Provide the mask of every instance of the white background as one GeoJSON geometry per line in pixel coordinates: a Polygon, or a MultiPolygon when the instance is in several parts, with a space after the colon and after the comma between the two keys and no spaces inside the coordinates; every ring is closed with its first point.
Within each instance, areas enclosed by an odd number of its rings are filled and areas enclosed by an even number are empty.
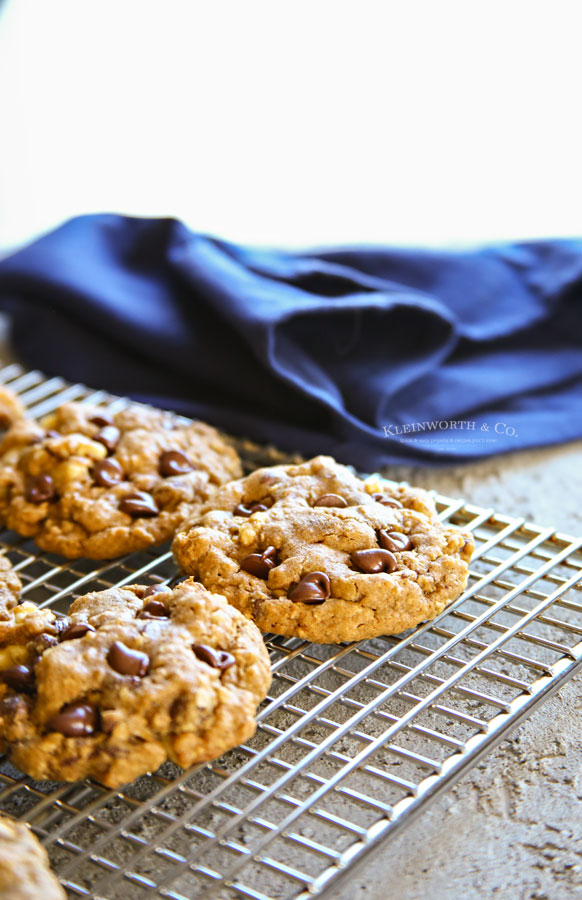
{"type": "Polygon", "coordinates": [[[5,0],[0,9],[0,253],[71,216],[90,211],[121,211],[143,215],[176,215],[198,229],[241,241],[291,245],[359,241],[403,243],[459,243],[510,238],[582,233],[581,42],[582,3],[522,0],[403,2],[281,0],[5,0]]]}

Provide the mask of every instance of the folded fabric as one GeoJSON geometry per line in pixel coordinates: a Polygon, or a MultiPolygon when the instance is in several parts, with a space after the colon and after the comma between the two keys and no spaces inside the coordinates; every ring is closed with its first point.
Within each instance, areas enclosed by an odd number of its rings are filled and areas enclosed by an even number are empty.
{"type": "Polygon", "coordinates": [[[457,251],[357,248],[289,252],[242,247],[195,233],[177,220],[97,215],[76,218],[0,263],[0,308],[11,314],[13,344],[22,361],[45,371],[204,419],[228,431],[309,455],[325,451],[366,471],[390,463],[428,464],[463,461],[521,448],[566,441],[582,437],[582,241],[546,241],[457,251]]]}

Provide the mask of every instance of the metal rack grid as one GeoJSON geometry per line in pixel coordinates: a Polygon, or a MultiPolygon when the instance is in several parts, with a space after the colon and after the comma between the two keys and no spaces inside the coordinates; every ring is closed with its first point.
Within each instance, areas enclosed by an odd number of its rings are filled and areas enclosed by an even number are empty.
{"type": "MultiPolygon", "coordinates": [[[[472,766],[577,669],[582,661],[582,541],[488,509],[438,496],[439,517],[472,530],[477,542],[466,593],[434,620],[398,637],[384,637],[347,645],[316,645],[297,639],[266,635],[273,671],[273,684],[259,715],[256,736],[217,761],[183,772],[170,763],[117,792],[91,781],[75,784],[38,783],[18,772],[7,761],[0,764],[0,810],[29,822],[45,845],[69,896],[111,900],[150,900],[155,897],[286,900],[329,896],[353,866],[472,766]]],[[[31,541],[5,531],[0,540],[23,581],[25,598],[65,613],[72,595],[176,573],[167,547],[102,563],[70,561],[39,551],[31,541]]],[[[128,401],[13,366],[0,370],[0,381],[19,393],[33,416],[43,415],[65,400],[81,400],[120,408],[128,401]]],[[[249,468],[279,460],[276,450],[237,442],[249,468]]]]}

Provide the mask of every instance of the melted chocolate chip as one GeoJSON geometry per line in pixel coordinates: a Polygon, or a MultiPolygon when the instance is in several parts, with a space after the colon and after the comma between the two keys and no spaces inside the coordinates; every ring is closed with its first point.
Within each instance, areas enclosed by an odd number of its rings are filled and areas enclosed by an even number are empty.
{"type": "Polygon", "coordinates": [[[247,555],[241,559],[240,568],[252,575],[267,580],[269,572],[272,567],[264,560],[261,554],[257,553],[247,555]]]}
{"type": "MultiPolygon", "coordinates": [[[[59,640],[62,633],[66,631],[71,624],[71,618],[67,615],[58,615],[52,624],[52,628],[53,628],[59,640]]],[[[78,599],[78,595],[72,594],[72,599],[78,599]]]]}
{"type": "Polygon", "coordinates": [[[111,647],[107,656],[107,661],[111,667],[117,672],[123,675],[142,677],[146,675],[149,667],[150,660],[148,655],[144,653],[130,648],[121,641],[115,641],[111,647]]]}
{"type": "Polygon", "coordinates": [[[143,517],[151,517],[159,514],[159,510],[153,497],[148,493],[141,491],[137,491],[133,493],[125,496],[121,501],[119,505],[120,510],[134,518],[143,517]]]}
{"type": "Polygon", "coordinates": [[[92,469],[91,473],[94,481],[97,485],[109,488],[120,482],[124,479],[124,473],[119,463],[114,459],[105,459],[96,462],[92,469]]]}
{"type": "Polygon", "coordinates": [[[96,630],[92,626],[86,623],[78,622],[72,622],[60,635],[60,641],[62,642],[81,638],[89,632],[93,632],[96,630]]]}
{"type": "Polygon", "coordinates": [[[233,511],[233,516],[250,517],[253,513],[266,511],[268,507],[260,502],[254,502],[247,505],[240,503],[233,511]]]}
{"type": "Polygon", "coordinates": [[[234,656],[226,651],[216,650],[208,645],[200,644],[193,644],[192,649],[197,658],[214,668],[224,670],[233,665],[236,661],[234,656]]]}
{"type": "Polygon", "coordinates": [[[142,599],[155,594],[161,593],[170,592],[171,590],[168,585],[160,584],[155,584],[150,586],[142,593],[142,599]]]}
{"type": "Polygon", "coordinates": [[[316,499],[313,504],[314,507],[346,508],[348,506],[348,502],[340,495],[333,493],[329,493],[321,496],[316,499]]]}
{"type": "Polygon", "coordinates": [[[385,549],[375,549],[374,548],[356,551],[351,554],[351,560],[355,567],[365,574],[375,574],[383,572],[393,572],[398,566],[397,561],[393,554],[389,551],[385,549]]]}
{"type": "Polygon", "coordinates": [[[240,562],[240,568],[246,571],[250,574],[266,580],[271,569],[278,565],[277,558],[277,552],[275,547],[270,546],[261,553],[254,553],[246,555],[240,562]]]}
{"type": "Polygon", "coordinates": [[[160,456],[159,467],[159,473],[164,477],[168,477],[186,474],[192,471],[194,467],[186,454],[178,450],[164,451],[160,456]]]}
{"type": "Polygon", "coordinates": [[[328,577],[325,573],[317,571],[304,576],[288,591],[288,599],[294,602],[301,602],[315,605],[324,602],[329,598],[331,591],[330,581],[328,577]]]}
{"type": "MultiPolygon", "coordinates": [[[[61,616],[56,618],[53,624],[56,634],[60,636],[70,625],[71,621],[68,616],[61,616]]],[[[76,599],[75,595],[73,595],[75,598],[76,599]]]]}
{"type": "Polygon", "coordinates": [[[34,692],[35,682],[34,670],[29,666],[25,665],[14,665],[0,672],[0,680],[15,691],[26,693],[34,692]]]}
{"type": "Polygon", "coordinates": [[[102,412],[88,420],[99,427],[103,427],[112,426],[114,423],[113,417],[105,412],[102,412]]]}
{"type": "Polygon", "coordinates": [[[47,722],[47,726],[50,730],[59,732],[68,737],[79,737],[91,735],[97,730],[98,726],[99,718],[97,710],[87,703],[81,701],[68,704],[63,707],[60,712],[55,715],[47,722]]]}
{"type": "Polygon", "coordinates": [[[154,619],[165,619],[170,617],[170,613],[166,606],[162,602],[155,600],[149,600],[144,606],[138,616],[139,618],[154,619]]]}
{"type": "Polygon", "coordinates": [[[402,503],[395,498],[389,497],[382,493],[374,493],[371,498],[383,505],[396,508],[402,508],[402,503]]]}
{"type": "Polygon", "coordinates": [[[25,490],[25,497],[28,502],[36,504],[40,504],[47,501],[53,501],[56,497],[56,492],[52,478],[46,474],[29,477],[27,480],[25,490]]]}
{"type": "Polygon", "coordinates": [[[32,647],[35,653],[41,656],[46,650],[58,645],[58,639],[54,636],[47,633],[42,633],[32,640],[32,647]]]}
{"type": "Polygon", "coordinates": [[[394,531],[389,531],[385,529],[378,532],[378,540],[381,547],[392,552],[400,552],[409,550],[414,546],[408,536],[402,533],[394,531]]]}
{"type": "Polygon", "coordinates": [[[113,453],[119,442],[121,434],[119,429],[113,425],[106,425],[95,435],[93,439],[103,444],[109,453],[113,453]]]}

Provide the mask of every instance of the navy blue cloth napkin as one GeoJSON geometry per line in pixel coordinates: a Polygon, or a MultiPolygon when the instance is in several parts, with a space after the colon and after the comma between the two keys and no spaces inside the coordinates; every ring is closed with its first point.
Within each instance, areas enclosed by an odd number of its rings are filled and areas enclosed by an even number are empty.
{"type": "Polygon", "coordinates": [[[547,241],[456,251],[356,248],[292,252],[246,248],[197,234],[177,220],[97,215],[76,218],[0,263],[0,307],[12,314],[15,351],[28,365],[210,421],[223,429],[309,455],[326,451],[367,471],[386,463],[454,463],[526,447],[566,441],[582,436],[582,241],[547,241]]]}

